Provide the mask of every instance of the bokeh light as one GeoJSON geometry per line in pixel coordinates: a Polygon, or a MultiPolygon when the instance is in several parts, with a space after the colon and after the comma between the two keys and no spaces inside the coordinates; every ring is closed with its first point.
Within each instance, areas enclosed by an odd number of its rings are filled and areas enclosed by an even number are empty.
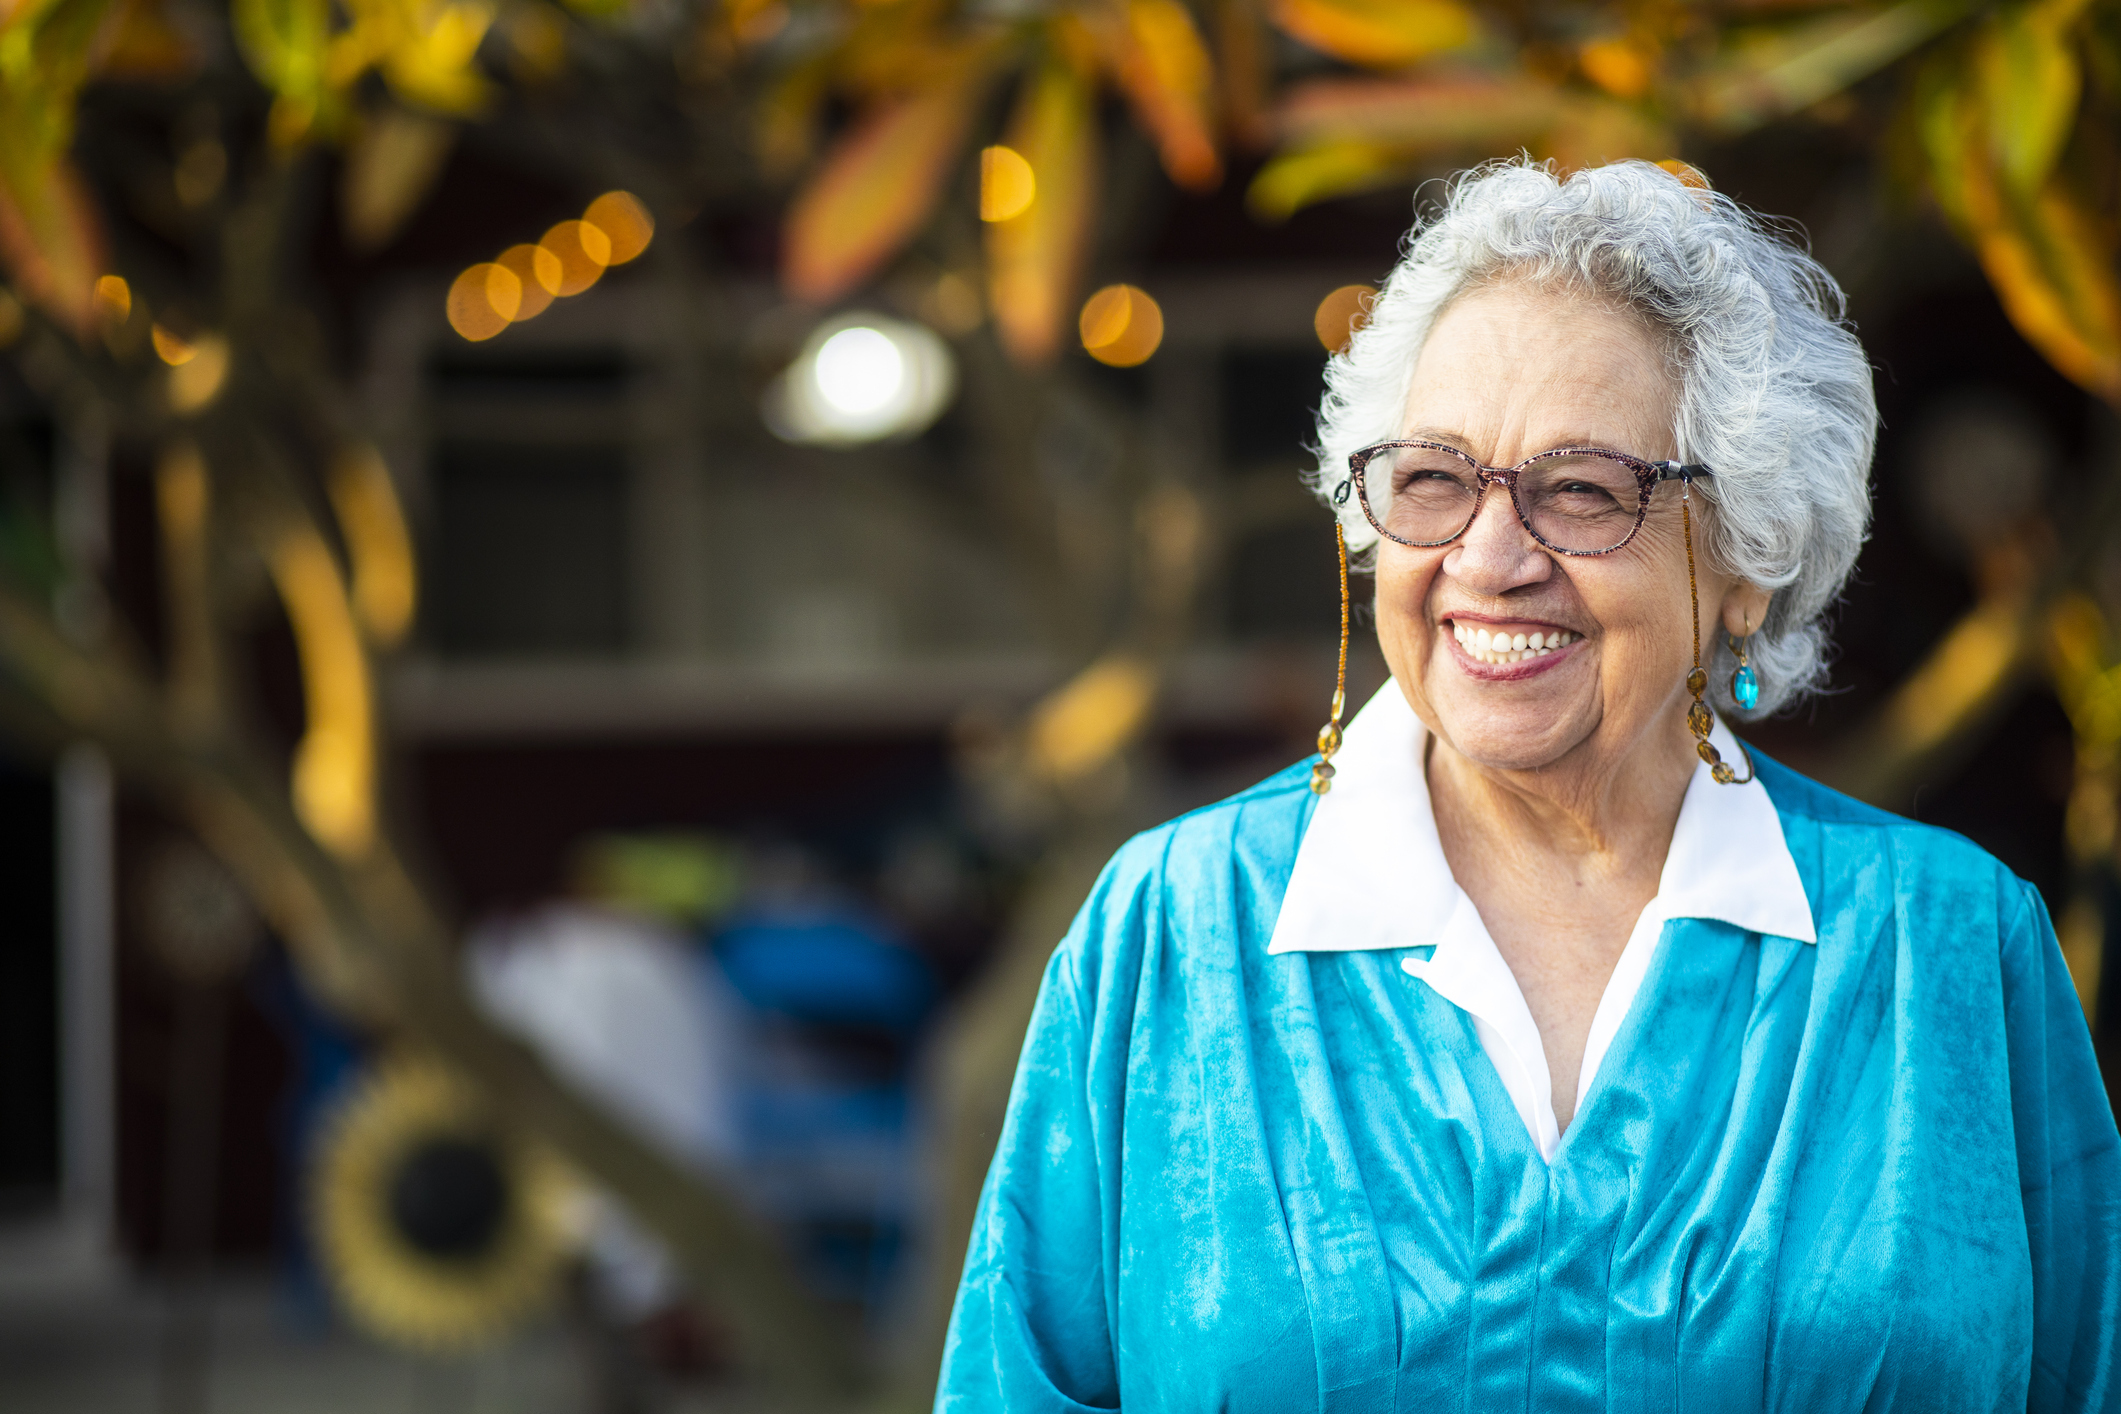
{"type": "Polygon", "coordinates": [[[522,307],[523,285],[518,276],[503,264],[483,263],[465,270],[452,285],[447,302],[447,313],[452,328],[466,340],[478,342],[492,338],[504,330],[522,307]]]}
{"type": "Polygon", "coordinates": [[[554,225],[538,243],[559,261],[561,268],[560,282],[555,294],[572,297],[587,290],[599,280],[610,262],[612,242],[604,230],[580,220],[570,220],[554,225]]]}
{"type": "Polygon", "coordinates": [[[955,367],[946,343],[925,325],[866,313],[849,313],[814,329],[800,354],[768,389],[764,409],[770,427],[784,440],[801,443],[847,445],[916,435],[932,423],[955,392],[955,367]]]}
{"type": "Polygon", "coordinates": [[[1032,205],[1036,194],[1035,174],[1028,161],[1013,149],[1006,146],[994,145],[981,152],[980,218],[987,222],[1002,222],[1020,215],[1032,205]]]}
{"type": "Polygon", "coordinates": [[[513,322],[521,322],[536,317],[548,308],[560,289],[563,273],[559,259],[541,246],[523,242],[504,252],[496,263],[515,275],[520,285],[519,304],[513,316],[513,322]]]}
{"type": "Polygon", "coordinates": [[[636,258],[647,249],[654,233],[654,221],[643,203],[629,192],[613,191],[604,194],[591,203],[584,213],[583,221],[604,234],[609,242],[605,263],[609,265],[624,264],[636,258]]]}
{"type": "Polygon", "coordinates": [[[172,367],[180,367],[192,361],[196,355],[196,345],[158,323],[151,327],[151,343],[158,357],[166,364],[172,367]]]}
{"type": "Polygon", "coordinates": [[[580,294],[595,285],[608,267],[636,259],[651,243],[655,223],[645,205],[630,193],[615,189],[591,201],[582,219],[557,223],[537,243],[512,245],[496,261],[471,267],[457,278],[446,301],[449,323],[462,337],[475,342],[493,338],[510,324],[534,318],[549,308],[555,298],[580,294]]]}
{"type": "Polygon", "coordinates": [[[217,334],[205,334],[193,341],[191,357],[170,369],[168,387],[169,403],[175,412],[188,415],[202,411],[212,404],[223,390],[230,365],[231,349],[226,339],[217,334]]]}
{"type": "Polygon", "coordinates": [[[1366,324],[1376,289],[1368,284],[1351,284],[1334,289],[1321,300],[1314,314],[1314,332],[1327,352],[1338,354],[1346,349],[1354,334],[1366,324]]]}
{"type": "Polygon", "coordinates": [[[133,297],[129,284],[122,276],[108,274],[99,278],[94,285],[94,298],[99,312],[108,323],[115,325],[126,323],[131,314],[133,297]]]}
{"type": "Polygon", "coordinates": [[[860,326],[841,330],[826,340],[815,355],[814,374],[821,397],[834,412],[850,418],[867,418],[899,397],[908,378],[907,362],[892,339],[881,330],[860,326]]]}
{"type": "Polygon", "coordinates": [[[1079,330],[1084,348],[1096,360],[1114,367],[1134,367],[1148,360],[1160,345],[1164,330],[1162,311],[1154,299],[1136,286],[1122,284],[1105,287],[1090,297],[1081,310],[1079,330]]]}

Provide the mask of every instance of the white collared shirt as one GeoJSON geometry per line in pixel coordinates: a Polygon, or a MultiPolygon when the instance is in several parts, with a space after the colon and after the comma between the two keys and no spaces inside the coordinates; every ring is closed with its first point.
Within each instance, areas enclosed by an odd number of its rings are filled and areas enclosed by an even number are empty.
{"type": "MultiPolygon", "coordinates": [[[[1390,681],[1346,727],[1332,790],[1318,801],[1298,853],[1268,952],[1434,948],[1426,961],[1408,958],[1401,967],[1474,1018],[1477,1035],[1543,1157],[1551,1159],[1560,1141],[1545,1050],[1522,991],[1471,901],[1450,872],[1438,835],[1424,765],[1427,732],[1396,684],[1390,681]]],[[[1700,917],[1808,943],[1817,941],[1811,910],[1772,800],[1762,784],[1719,786],[1699,763],[1685,795],[1655,896],[1644,908],[1604,990],[1589,1032],[1576,1092],[1579,1108],[1641,986],[1667,920],[1700,917]]],[[[1726,760],[1742,762],[1737,742],[1719,720],[1711,737],[1726,760]]]]}

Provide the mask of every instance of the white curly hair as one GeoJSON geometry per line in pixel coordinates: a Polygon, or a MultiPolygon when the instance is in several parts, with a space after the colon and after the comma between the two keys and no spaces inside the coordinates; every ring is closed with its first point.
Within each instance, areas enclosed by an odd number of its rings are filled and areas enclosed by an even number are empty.
{"type": "MultiPolygon", "coordinates": [[[[1708,465],[1715,476],[1696,487],[1716,508],[1706,520],[1705,551],[1720,568],[1775,594],[1748,654],[1762,686],[1753,717],[1770,712],[1815,689],[1825,677],[1825,613],[1844,585],[1868,531],[1870,471],[1878,423],[1869,363],[1846,317],[1843,291],[1817,261],[1736,202],[1648,162],[1626,161],[1559,176],[1548,166],[1522,158],[1469,170],[1448,184],[1442,206],[1411,232],[1404,256],[1376,296],[1367,323],[1329,364],[1318,419],[1318,468],[1306,478],[1341,518],[1351,552],[1369,562],[1377,537],[1354,498],[1333,507],[1354,450],[1400,435],[1415,360],[1432,326],[1455,298],[1472,288],[1518,279],[1559,285],[1623,303],[1668,337],[1679,387],[1676,439],[1680,460],[1708,465]]],[[[1719,634],[1711,678],[1721,711],[1734,711],[1725,687],[1733,664],[1719,634]]]]}

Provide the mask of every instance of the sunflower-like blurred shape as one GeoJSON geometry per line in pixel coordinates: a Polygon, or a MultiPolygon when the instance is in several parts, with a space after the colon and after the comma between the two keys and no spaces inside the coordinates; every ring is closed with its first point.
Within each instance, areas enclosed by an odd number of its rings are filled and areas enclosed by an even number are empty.
{"type": "Polygon", "coordinates": [[[574,1186],[555,1158],[498,1125],[472,1086],[432,1060],[400,1058],[381,1063],[344,1102],[322,1133],[310,1171],[310,1209],[316,1244],[341,1307],[361,1326],[385,1341],[429,1351],[461,1350],[494,1340],[551,1303],[570,1252],[574,1186]]]}

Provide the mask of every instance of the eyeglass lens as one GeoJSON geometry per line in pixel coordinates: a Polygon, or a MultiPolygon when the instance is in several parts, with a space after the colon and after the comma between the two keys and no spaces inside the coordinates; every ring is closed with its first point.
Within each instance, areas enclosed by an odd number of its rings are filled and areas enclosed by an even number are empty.
{"type": "MultiPolygon", "coordinates": [[[[1572,453],[1535,460],[1514,480],[1517,506],[1536,534],[1555,549],[1594,554],[1616,548],[1630,537],[1641,510],[1644,492],[1632,465],[1597,453],[1572,453]]],[[[1417,545],[1449,541],[1469,527],[1479,501],[1480,481],[1474,462],[1446,448],[1417,446],[1384,449],[1368,462],[1364,475],[1374,519],[1388,534],[1417,545]]]]}

